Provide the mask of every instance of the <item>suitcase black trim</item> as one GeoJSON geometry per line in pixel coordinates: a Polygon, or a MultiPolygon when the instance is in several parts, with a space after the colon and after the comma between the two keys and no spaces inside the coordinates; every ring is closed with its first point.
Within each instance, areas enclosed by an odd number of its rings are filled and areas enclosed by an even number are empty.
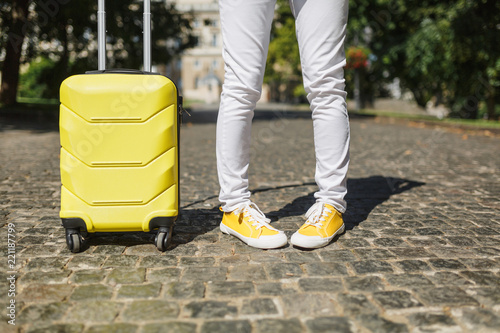
{"type": "Polygon", "coordinates": [[[87,232],[87,228],[86,224],[84,220],[80,218],[61,218],[63,227],[67,229],[77,229],[81,231],[82,232],[87,232]]]}

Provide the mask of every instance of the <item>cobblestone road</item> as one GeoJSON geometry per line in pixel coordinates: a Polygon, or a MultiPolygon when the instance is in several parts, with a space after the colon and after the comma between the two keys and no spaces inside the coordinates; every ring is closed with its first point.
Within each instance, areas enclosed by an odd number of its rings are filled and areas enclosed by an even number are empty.
{"type": "MultiPolygon", "coordinates": [[[[58,134],[56,130],[28,128],[24,125],[0,126],[0,192],[1,246],[4,257],[0,260],[2,305],[0,331],[45,332],[415,332],[500,332],[500,171],[500,139],[418,127],[406,122],[393,124],[368,118],[353,118],[351,122],[352,141],[346,231],[337,241],[322,249],[303,251],[288,246],[282,249],[265,251],[249,248],[234,238],[220,233],[214,146],[216,126],[212,123],[185,124],[182,129],[181,162],[182,218],[177,222],[171,250],[160,254],[152,243],[153,235],[140,233],[98,235],[88,241],[89,247],[81,254],[68,252],[58,216],[59,205],[58,134]],[[8,234],[7,223],[14,223],[16,240],[16,266],[13,274],[7,264],[8,234]],[[16,326],[8,325],[8,304],[15,298],[16,326]],[[8,278],[15,274],[15,297],[8,297],[8,278]]],[[[312,149],[312,123],[307,119],[279,118],[255,121],[250,181],[254,200],[276,225],[291,235],[303,222],[302,215],[313,202],[315,161],[312,149]]]]}

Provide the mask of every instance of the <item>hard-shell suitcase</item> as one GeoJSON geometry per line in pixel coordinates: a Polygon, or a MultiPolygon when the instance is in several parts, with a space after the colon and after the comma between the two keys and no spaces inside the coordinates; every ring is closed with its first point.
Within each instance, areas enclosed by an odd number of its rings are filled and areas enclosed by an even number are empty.
{"type": "Polygon", "coordinates": [[[167,77],[151,72],[150,47],[150,0],[144,1],[144,71],[105,69],[105,23],[104,0],[99,0],[98,18],[99,70],[69,77],[62,84],[60,90],[60,137],[61,145],[60,162],[62,187],[60,216],[66,231],[66,239],[69,249],[75,253],[82,250],[83,239],[88,233],[105,232],[142,231],[147,232],[158,229],[154,243],[160,251],[166,250],[170,241],[174,223],[179,214],[179,190],[178,185],[179,169],[179,122],[181,103],[175,84],[167,77]]]}

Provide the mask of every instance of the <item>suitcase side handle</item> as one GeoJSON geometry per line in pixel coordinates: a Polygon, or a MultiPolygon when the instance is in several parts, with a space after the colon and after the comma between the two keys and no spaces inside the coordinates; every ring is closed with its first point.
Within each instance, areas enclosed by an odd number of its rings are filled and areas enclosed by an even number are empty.
{"type": "MultiPolygon", "coordinates": [[[[105,7],[105,0],[98,0],[98,9],[97,14],[98,32],[97,36],[98,42],[98,70],[106,70],[106,30],[105,7]]],[[[150,0],[144,0],[143,27],[143,40],[144,72],[151,72],[151,17],[150,0]]]]}

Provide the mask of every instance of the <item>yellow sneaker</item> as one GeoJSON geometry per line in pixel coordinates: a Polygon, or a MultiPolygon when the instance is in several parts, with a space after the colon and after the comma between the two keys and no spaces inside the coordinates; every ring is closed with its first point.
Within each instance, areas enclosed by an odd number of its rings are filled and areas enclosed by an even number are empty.
{"type": "Polygon", "coordinates": [[[293,234],[290,241],[293,245],[304,248],[317,248],[322,247],[330,243],[333,238],[345,230],[345,226],[343,222],[342,215],[332,206],[328,204],[318,202],[309,209],[305,215],[307,219],[300,229],[293,234]]]}
{"type": "Polygon", "coordinates": [[[267,249],[279,248],[287,244],[287,238],[283,231],[277,230],[269,224],[270,220],[265,217],[255,203],[246,203],[240,205],[237,209],[231,212],[225,212],[221,223],[220,228],[223,233],[232,235],[238,238],[248,245],[256,248],[267,249]]]}

